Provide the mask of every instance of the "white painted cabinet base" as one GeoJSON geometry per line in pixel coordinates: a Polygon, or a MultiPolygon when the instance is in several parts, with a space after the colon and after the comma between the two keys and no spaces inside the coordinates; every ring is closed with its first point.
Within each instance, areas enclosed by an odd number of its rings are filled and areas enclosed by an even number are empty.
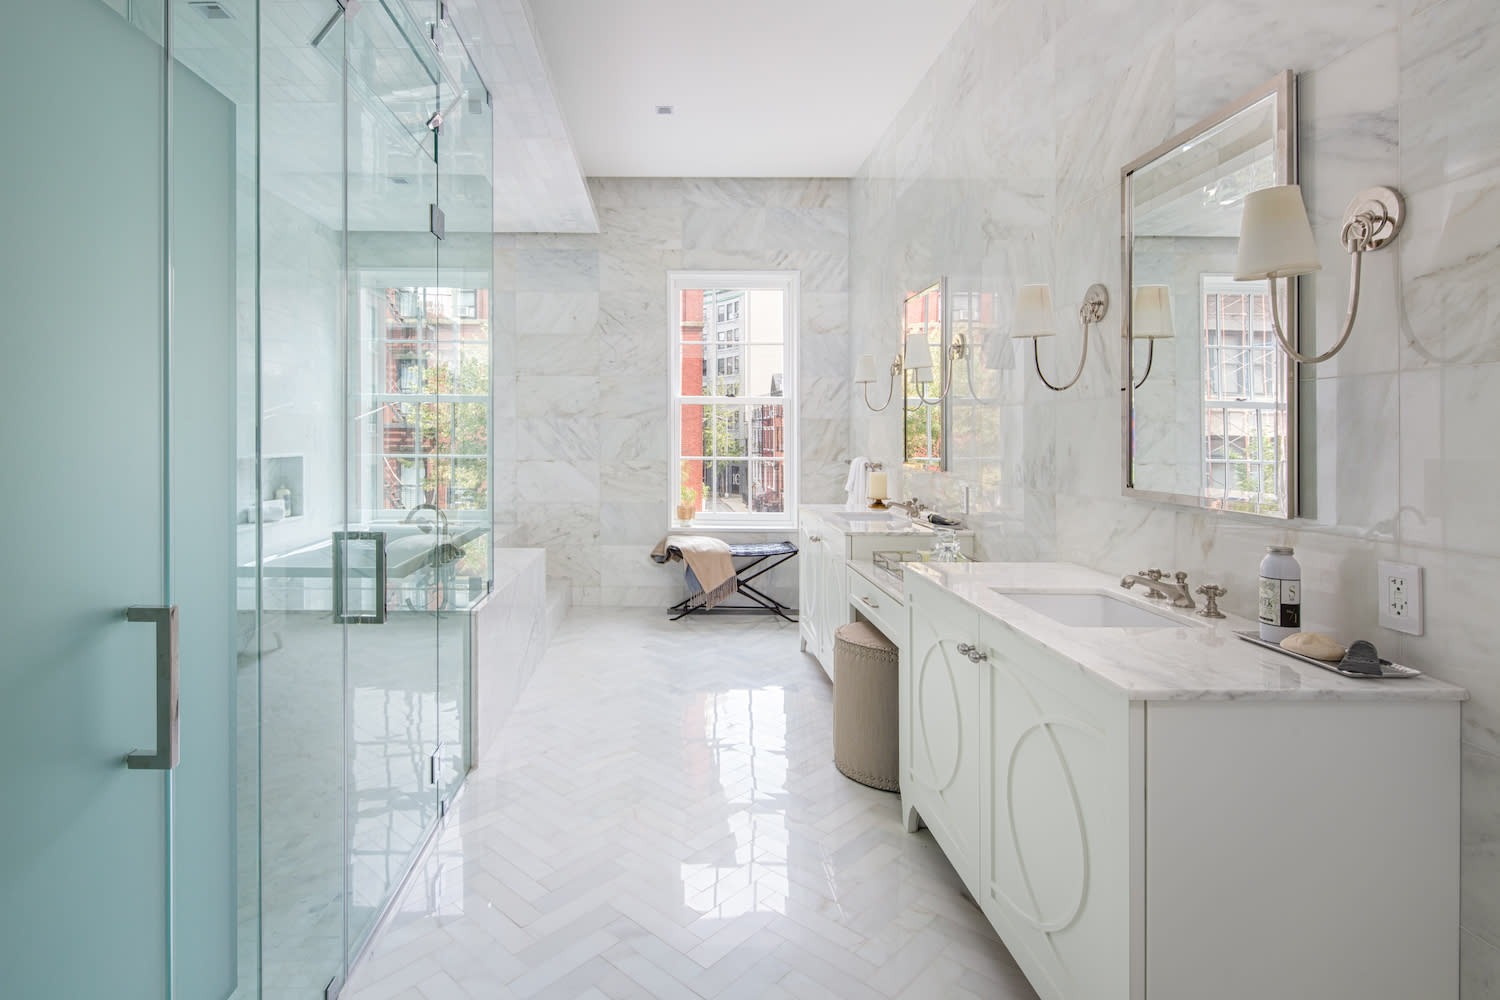
{"type": "Polygon", "coordinates": [[[908,576],[905,595],[910,639],[901,656],[901,797],[908,831],[925,823],[1041,997],[1053,1000],[1454,1000],[1458,995],[1459,702],[1423,700],[1138,700],[1001,621],[980,612],[924,578],[908,576]]]}

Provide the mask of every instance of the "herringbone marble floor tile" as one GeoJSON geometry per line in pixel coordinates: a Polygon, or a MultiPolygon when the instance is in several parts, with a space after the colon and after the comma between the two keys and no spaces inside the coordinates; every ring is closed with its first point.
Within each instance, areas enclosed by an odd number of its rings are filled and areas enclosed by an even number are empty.
{"type": "Polygon", "coordinates": [[[1036,997],[926,831],[908,836],[901,828],[897,796],[853,783],[832,766],[831,687],[814,661],[800,651],[795,625],[735,617],[670,622],[649,611],[577,610],[564,625],[494,752],[478,764],[447,823],[343,994],[350,1000],[506,1000],[510,998],[872,998],[1032,998],[1036,997]]]}

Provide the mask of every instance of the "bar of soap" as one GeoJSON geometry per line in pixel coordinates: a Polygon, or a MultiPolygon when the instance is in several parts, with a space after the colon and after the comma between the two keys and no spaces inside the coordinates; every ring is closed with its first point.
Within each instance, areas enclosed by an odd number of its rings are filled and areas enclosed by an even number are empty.
{"type": "Polygon", "coordinates": [[[1320,660],[1333,662],[1343,659],[1346,651],[1344,647],[1326,634],[1304,632],[1294,634],[1282,640],[1280,646],[1289,651],[1320,660]]]}

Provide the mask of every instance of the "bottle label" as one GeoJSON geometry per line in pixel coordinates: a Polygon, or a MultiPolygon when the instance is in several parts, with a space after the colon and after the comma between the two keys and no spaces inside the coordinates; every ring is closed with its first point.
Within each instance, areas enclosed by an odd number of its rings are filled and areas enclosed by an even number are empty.
{"type": "Polygon", "coordinates": [[[1260,581],[1259,598],[1259,621],[1264,624],[1280,627],[1300,628],[1300,581],[1261,577],[1260,581]]]}

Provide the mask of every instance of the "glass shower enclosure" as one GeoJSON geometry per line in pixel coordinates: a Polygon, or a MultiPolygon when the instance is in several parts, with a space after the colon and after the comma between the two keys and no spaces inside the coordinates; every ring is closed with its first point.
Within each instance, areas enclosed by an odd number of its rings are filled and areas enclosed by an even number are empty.
{"type": "Polygon", "coordinates": [[[377,0],[346,9],[329,4],[263,5],[261,219],[261,463],[257,503],[284,507],[275,523],[261,519],[257,571],[262,611],[261,692],[262,973],[266,995],[317,995],[337,988],[454,796],[470,764],[470,613],[488,596],[492,521],[489,491],[492,114],[489,94],[442,4],[377,0]]]}
{"type": "Polygon", "coordinates": [[[0,113],[14,147],[0,165],[7,356],[14,383],[0,454],[12,503],[0,587],[0,742],[11,764],[1,775],[0,994],[122,1000],[333,997],[455,795],[471,763],[471,619],[491,588],[492,111],[489,93],[448,10],[436,0],[53,0],[8,6],[0,24],[0,79],[15,96],[0,113]]]}

